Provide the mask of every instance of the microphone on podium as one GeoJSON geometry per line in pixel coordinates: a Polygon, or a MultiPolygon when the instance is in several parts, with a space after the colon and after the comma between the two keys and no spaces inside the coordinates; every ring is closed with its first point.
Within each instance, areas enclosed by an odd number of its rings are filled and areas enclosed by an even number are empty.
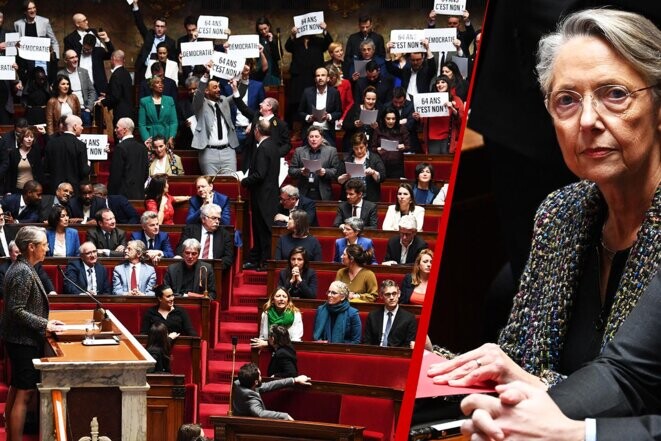
{"type": "Polygon", "coordinates": [[[97,306],[93,314],[93,321],[101,323],[101,332],[108,332],[112,331],[112,324],[109,318],[105,309],[102,304],[92,293],[87,290],[82,288],[78,284],[65,274],[64,270],[62,269],[61,265],[57,265],[58,270],[64,279],[73,285],[78,290],[86,295],[90,298],[95,302],[97,306]]]}
{"type": "Polygon", "coordinates": [[[236,349],[238,342],[238,336],[231,336],[232,352],[232,368],[230,380],[230,385],[229,406],[227,415],[231,417],[233,413],[232,408],[232,399],[233,393],[234,377],[235,369],[236,353],[236,349]]]}

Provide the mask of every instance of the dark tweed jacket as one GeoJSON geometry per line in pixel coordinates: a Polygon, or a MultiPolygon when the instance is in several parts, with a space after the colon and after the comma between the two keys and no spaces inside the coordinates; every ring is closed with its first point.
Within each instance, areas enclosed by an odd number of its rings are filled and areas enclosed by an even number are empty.
{"type": "Polygon", "coordinates": [[[3,339],[8,342],[38,347],[43,344],[49,313],[49,303],[47,294],[33,267],[23,258],[19,256],[15,263],[11,265],[6,274],[4,282],[5,293],[4,297],[5,307],[2,316],[1,330],[3,339]]]}

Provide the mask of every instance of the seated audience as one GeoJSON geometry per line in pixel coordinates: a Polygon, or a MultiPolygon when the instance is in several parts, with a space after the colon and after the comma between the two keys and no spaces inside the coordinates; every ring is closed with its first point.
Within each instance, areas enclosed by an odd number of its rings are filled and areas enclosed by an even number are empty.
{"type": "Polygon", "coordinates": [[[280,191],[280,203],[278,206],[278,211],[274,218],[274,226],[287,226],[291,212],[296,209],[302,210],[307,213],[309,225],[314,227],[318,225],[315,201],[306,197],[300,196],[299,189],[292,185],[284,185],[280,191]]]}
{"type": "Polygon", "coordinates": [[[95,214],[99,208],[109,208],[112,210],[116,217],[117,222],[121,224],[139,224],[139,216],[136,210],[132,206],[126,196],[118,194],[116,195],[108,195],[108,189],[104,184],[98,183],[92,186],[95,198],[92,204],[92,213],[95,214]]]}
{"type": "Polygon", "coordinates": [[[151,138],[151,142],[149,172],[149,176],[160,175],[158,174],[177,175],[185,175],[185,173],[181,158],[179,155],[174,154],[172,148],[166,144],[166,140],[164,136],[160,134],[156,134],[151,138]]]}
{"type": "Polygon", "coordinates": [[[214,203],[203,205],[201,209],[201,223],[195,223],[186,225],[181,235],[179,243],[176,251],[177,255],[182,255],[184,242],[190,238],[194,238],[201,245],[199,258],[204,259],[214,259],[221,260],[222,270],[226,270],[232,266],[234,259],[234,246],[231,235],[223,228],[219,226],[220,222],[221,208],[214,203]]]}
{"type": "MultiPolygon", "coordinates": [[[[12,239],[8,244],[8,259],[1,263],[0,264],[0,299],[4,298],[4,289],[3,284],[6,272],[14,261],[16,261],[17,257],[21,254],[18,247],[12,239]]],[[[50,295],[58,294],[55,291],[54,286],[48,275],[44,269],[41,262],[34,266],[38,276],[46,291],[50,295]]]]}
{"type": "Polygon", "coordinates": [[[363,341],[365,344],[376,345],[387,347],[413,347],[415,341],[417,329],[417,322],[414,314],[404,309],[399,307],[400,289],[393,280],[387,279],[381,283],[379,293],[384,303],[384,307],[373,310],[368,315],[365,327],[365,336],[363,341]]]}
{"type": "Polygon", "coordinates": [[[155,366],[147,370],[148,373],[170,373],[171,351],[171,340],[168,334],[168,327],[163,323],[157,322],[152,324],[147,333],[148,337],[146,349],[156,362],[155,366]]]}
{"type": "Polygon", "coordinates": [[[153,287],[156,285],[156,275],[155,268],[142,262],[142,257],[145,251],[145,245],[142,241],[136,240],[132,240],[127,243],[124,254],[127,261],[125,263],[115,266],[113,273],[113,294],[118,295],[154,295],[153,287]]]}
{"type": "Polygon", "coordinates": [[[151,260],[152,264],[157,265],[159,260],[164,257],[169,258],[175,257],[171,246],[169,234],[166,232],[161,232],[157,214],[152,211],[145,211],[141,217],[141,221],[142,231],[134,231],[131,235],[131,240],[139,240],[146,244],[145,257],[151,260]]]}
{"type": "Polygon", "coordinates": [[[412,188],[414,200],[416,204],[421,205],[432,204],[439,192],[438,188],[434,186],[433,180],[434,176],[434,170],[432,165],[426,162],[416,164],[415,171],[416,178],[412,188]]]}
{"type": "Polygon", "coordinates": [[[200,223],[200,210],[202,206],[210,204],[217,204],[221,209],[221,216],[220,225],[230,225],[230,199],[225,195],[214,190],[212,185],[213,179],[211,176],[201,176],[196,179],[195,185],[197,194],[191,197],[189,201],[189,208],[185,223],[190,224],[196,222],[200,223]]]}
{"type": "Polygon", "coordinates": [[[404,277],[401,287],[401,298],[400,303],[405,304],[416,304],[420,305],[424,304],[427,287],[431,271],[433,256],[433,251],[429,249],[425,249],[420,252],[413,265],[412,272],[404,277]]]}
{"type": "Polygon", "coordinates": [[[289,176],[297,180],[300,194],[314,200],[332,200],[332,195],[331,184],[335,181],[339,172],[340,162],[336,149],[328,144],[324,141],[322,129],[312,126],[307,131],[307,143],[296,149],[290,163],[289,172],[289,176]],[[303,161],[304,159],[309,160],[320,160],[320,168],[313,172],[306,168],[303,161]]]}
{"type": "Polygon", "coordinates": [[[154,288],[154,293],[157,300],[157,304],[147,310],[143,316],[141,328],[141,334],[147,334],[152,326],[157,323],[161,323],[166,326],[169,337],[174,340],[180,335],[187,336],[198,336],[185,309],[181,308],[175,308],[175,296],[171,287],[162,283],[154,288]]]}
{"type": "Polygon", "coordinates": [[[78,223],[83,219],[79,218],[75,220],[70,205],[72,197],[74,194],[73,186],[67,182],[63,182],[58,185],[54,195],[50,194],[42,194],[40,205],[40,219],[46,222],[51,213],[52,208],[56,206],[63,206],[68,208],[69,212],[69,223],[78,223]]]}
{"type": "Polygon", "coordinates": [[[413,264],[420,252],[424,249],[428,248],[428,244],[421,238],[416,235],[418,231],[416,218],[412,215],[406,215],[401,217],[399,224],[399,235],[392,237],[388,240],[385,258],[381,265],[413,264]]]}
{"type": "Polygon", "coordinates": [[[378,294],[378,286],[375,274],[370,270],[364,267],[372,260],[372,252],[363,250],[361,246],[356,244],[351,244],[346,247],[341,257],[341,262],[345,267],[338,270],[335,279],[346,284],[349,290],[349,300],[353,302],[374,302],[378,294]]]}
{"type": "Polygon", "coordinates": [[[84,294],[80,289],[85,290],[93,295],[102,294],[109,294],[113,293],[106,269],[98,260],[98,254],[97,249],[93,242],[87,241],[79,246],[79,260],[71,260],[67,265],[65,271],[66,276],[63,281],[63,294],[84,294]]]}
{"type": "Polygon", "coordinates": [[[404,153],[410,150],[411,143],[410,143],[408,130],[405,126],[401,125],[398,116],[398,112],[390,106],[388,106],[380,112],[378,127],[374,130],[374,135],[371,139],[371,144],[372,150],[377,152],[381,156],[386,168],[386,178],[392,178],[399,179],[404,177],[404,153]],[[396,150],[388,150],[381,147],[383,140],[393,141],[397,142],[396,150]]]}
{"type": "Polygon", "coordinates": [[[400,183],[397,192],[397,200],[395,204],[389,206],[382,226],[382,230],[393,231],[399,230],[399,222],[402,217],[406,215],[412,215],[416,218],[418,231],[422,231],[424,222],[425,209],[421,206],[417,206],[413,197],[413,190],[410,184],[406,183],[400,183]]]}
{"type": "MultiPolygon", "coordinates": [[[[345,157],[344,162],[346,163],[363,164],[365,177],[359,177],[353,178],[350,174],[346,172],[346,167],[342,162],[341,167],[341,173],[338,177],[338,183],[344,184],[353,179],[358,179],[364,183],[365,187],[364,199],[368,201],[376,203],[380,201],[381,181],[386,177],[386,171],[383,162],[378,154],[372,154],[367,150],[368,143],[368,139],[364,133],[356,133],[351,137],[352,153],[345,157]]],[[[349,189],[345,188],[345,192],[349,189]]]]}
{"type": "Polygon", "coordinates": [[[269,329],[274,325],[284,326],[289,331],[291,341],[301,341],[303,334],[303,327],[302,316],[299,310],[294,304],[288,291],[279,286],[270,296],[264,305],[260,320],[259,337],[251,340],[252,347],[264,347],[268,345],[268,341],[269,329]]]}
{"type": "Polygon", "coordinates": [[[374,264],[378,263],[374,254],[374,249],[372,240],[363,236],[362,237],[363,225],[364,225],[362,219],[355,217],[350,217],[344,220],[344,223],[341,228],[345,238],[336,239],[335,245],[334,262],[341,263],[341,257],[345,249],[348,245],[355,244],[360,245],[364,251],[371,250],[372,258],[370,263],[374,264]]]}
{"type": "Polygon", "coordinates": [[[233,382],[232,407],[233,416],[243,416],[269,418],[287,420],[294,420],[289,414],[282,412],[270,411],[266,409],[260,394],[271,391],[298,384],[310,385],[310,381],[309,377],[302,375],[280,379],[263,383],[261,373],[257,365],[253,363],[247,363],[240,367],[238,374],[238,379],[233,382]]]}
{"type": "Polygon", "coordinates": [[[292,248],[289,254],[288,266],[280,271],[278,284],[283,287],[292,297],[299,298],[316,298],[317,292],[317,274],[315,270],[309,267],[310,260],[307,252],[305,248],[299,246],[292,248]]]}
{"type": "Polygon", "coordinates": [[[271,325],[268,338],[270,345],[273,349],[272,357],[269,363],[268,370],[268,376],[278,378],[296,377],[298,374],[296,351],[291,342],[290,335],[286,327],[279,325],[271,325]]]}
{"type": "Polygon", "coordinates": [[[322,261],[322,255],[321,246],[318,239],[311,235],[309,231],[308,216],[306,212],[302,210],[293,210],[290,215],[287,225],[288,233],[279,237],[275,253],[275,260],[285,260],[290,254],[291,250],[297,247],[305,248],[311,261],[322,261]]]}
{"type": "Polygon", "coordinates": [[[378,218],[377,207],[376,203],[370,201],[363,198],[365,191],[365,183],[361,180],[357,178],[352,178],[347,181],[345,185],[346,193],[346,201],[341,202],[338,206],[335,219],[332,226],[341,226],[344,220],[350,217],[356,217],[361,219],[366,228],[377,228],[378,218]]]}
{"type": "Polygon", "coordinates": [[[216,295],[215,289],[216,285],[215,278],[212,265],[199,260],[201,247],[199,241],[194,238],[187,238],[180,244],[181,252],[183,259],[179,262],[169,265],[164,277],[164,283],[171,287],[176,296],[205,297],[205,291],[210,299],[215,299],[216,295]]]}
{"type": "Polygon", "coordinates": [[[69,209],[65,206],[57,205],[53,206],[47,220],[46,236],[48,241],[49,248],[46,255],[49,257],[63,257],[78,256],[80,244],[78,233],[76,229],[69,227],[69,220],[70,216],[69,209]]]}
{"type": "Polygon", "coordinates": [[[91,241],[96,247],[99,254],[108,257],[123,257],[126,244],[126,235],[124,230],[116,227],[116,221],[114,213],[109,208],[102,208],[95,213],[96,227],[87,231],[86,241],[91,241]]]}
{"type": "Polygon", "coordinates": [[[327,293],[327,301],[317,308],[314,325],[313,340],[322,342],[333,343],[342,343],[359,344],[361,340],[361,329],[362,325],[359,315],[358,310],[350,306],[349,299],[349,290],[346,284],[336,280],[330,284],[327,293]]]}
{"type": "Polygon", "coordinates": [[[158,220],[160,224],[170,225],[174,225],[174,214],[175,210],[174,205],[186,202],[191,198],[187,196],[173,196],[169,194],[169,188],[167,174],[153,175],[148,181],[145,191],[145,206],[146,210],[152,211],[157,213],[158,220]]]}
{"type": "Polygon", "coordinates": [[[5,218],[7,223],[38,223],[39,219],[40,205],[43,189],[41,184],[34,180],[26,182],[21,192],[5,196],[0,202],[4,212],[5,218]]]}

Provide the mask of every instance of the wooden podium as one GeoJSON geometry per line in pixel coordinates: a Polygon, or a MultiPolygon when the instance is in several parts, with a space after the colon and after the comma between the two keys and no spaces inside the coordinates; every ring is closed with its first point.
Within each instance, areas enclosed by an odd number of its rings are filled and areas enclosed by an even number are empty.
{"type": "MultiPolygon", "coordinates": [[[[93,417],[97,417],[101,436],[105,435],[113,441],[131,441],[147,439],[147,392],[149,388],[146,371],[156,363],[142,346],[108,310],[113,330],[109,333],[95,334],[95,340],[116,337],[120,344],[103,346],[86,346],[82,344],[85,330],[66,331],[47,337],[46,357],[33,360],[35,367],[41,371],[41,381],[38,385],[40,396],[40,440],[45,441],[54,439],[53,392],[61,391],[63,403],[64,419],[71,439],[77,440],[81,437],[90,435],[90,423],[93,417]]],[[[51,311],[49,318],[61,320],[68,325],[85,325],[92,318],[93,310],[64,311],[51,311]]]]}

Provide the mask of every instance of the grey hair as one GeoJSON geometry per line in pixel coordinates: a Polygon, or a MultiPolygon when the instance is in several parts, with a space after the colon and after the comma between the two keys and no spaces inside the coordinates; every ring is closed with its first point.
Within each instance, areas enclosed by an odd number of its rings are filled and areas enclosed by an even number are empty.
{"type": "Polygon", "coordinates": [[[661,31],[648,19],[638,14],[610,9],[589,9],[569,15],[558,24],[556,31],[543,37],[539,42],[536,67],[542,92],[546,95],[550,90],[553,77],[553,67],[559,49],[567,42],[573,38],[582,37],[594,37],[602,39],[624,60],[643,77],[646,86],[654,85],[653,92],[657,103],[661,97],[661,31]]]}
{"type": "Polygon", "coordinates": [[[46,236],[45,229],[41,227],[31,226],[23,226],[17,233],[14,239],[16,245],[22,254],[26,253],[29,244],[35,244],[42,241],[46,236]]]}
{"type": "Polygon", "coordinates": [[[191,76],[185,79],[185,85],[187,88],[193,85],[194,84],[199,84],[199,78],[196,76],[191,76]]]}
{"type": "Polygon", "coordinates": [[[364,221],[359,217],[350,217],[346,219],[345,218],[344,225],[348,226],[358,233],[360,234],[363,231],[364,227],[364,221]]]}
{"type": "Polygon", "coordinates": [[[337,280],[332,282],[329,286],[329,288],[331,287],[335,287],[341,295],[343,295],[346,299],[349,295],[349,289],[346,283],[345,283],[341,281],[337,280]]]}
{"type": "Polygon", "coordinates": [[[123,117],[118,120],[117,124],[127,129],[131,132],[133,132],[135,128],[135,125],[132,119],[127,117],[123,117]]]}
{"type": "Polygon", "coordinates": [[[293,198],[299,199],[300,197],[300,193],[298,188],[292,185],[287,185],[283,186],[280,191],[280,192],[285,194],[290,197],[295,197],[293,198]]]}
{"type": "Polygon", "coordinates": [[[211,213],[212,211],[216,212],[221,213],[222,209],[219,205],[212,203],[211,204],[207,204],[203,205],[202,206],[200,210],[201,215],[206,216],[208,217],[211,213]]]}
{"type": "Polygon", "coordinates": [[[138,256],[142,256],[145,252],[146,248],[146,246],[144,242],[140,240],[130,240],[132,241],[128,241],[127,245],[131,245],[136,251],[138,254],[138,256]]]}
{"type": "Polygon", "coordinates": [[[406,216],[402,216],[398,224],[399,228],[402,229],[413,229],[417,230],[417,220],[414,215],[404,215],[406,216]]]}
{"type": "Polygon", "coordinates": [[[199,241],[197,239],[193,238],[187,238],[182,244],[182,250],[184,250],[188,248],[192,248],[196,250],[199,253],[201,249],[201,245],[199,241]]]}
{"type": "Polygon", "coordinates": [[[97,249],[95,244],[91,241],[86,241],[82,243],[81,243],[78,249],[80,255],[81,254],[82,256],[83,252],[83,248],[87,245],[92,245],[96,251],[96,249],[97,249]]]}
{"type": "Polygon", "coordinates": [[[156,212],[147,210],[141,215],[140,222],[143,225],[149,221],[153,219],[159,218],[156,212]]]}
{"type": "Polygon", "coordinates": [[[373,49],[376,49],[375,44],[373,40],[368,38],[368,39],[363,40],[360,44],[359,47],[361,49],[364,47],[369,46],[373,49]]]}

